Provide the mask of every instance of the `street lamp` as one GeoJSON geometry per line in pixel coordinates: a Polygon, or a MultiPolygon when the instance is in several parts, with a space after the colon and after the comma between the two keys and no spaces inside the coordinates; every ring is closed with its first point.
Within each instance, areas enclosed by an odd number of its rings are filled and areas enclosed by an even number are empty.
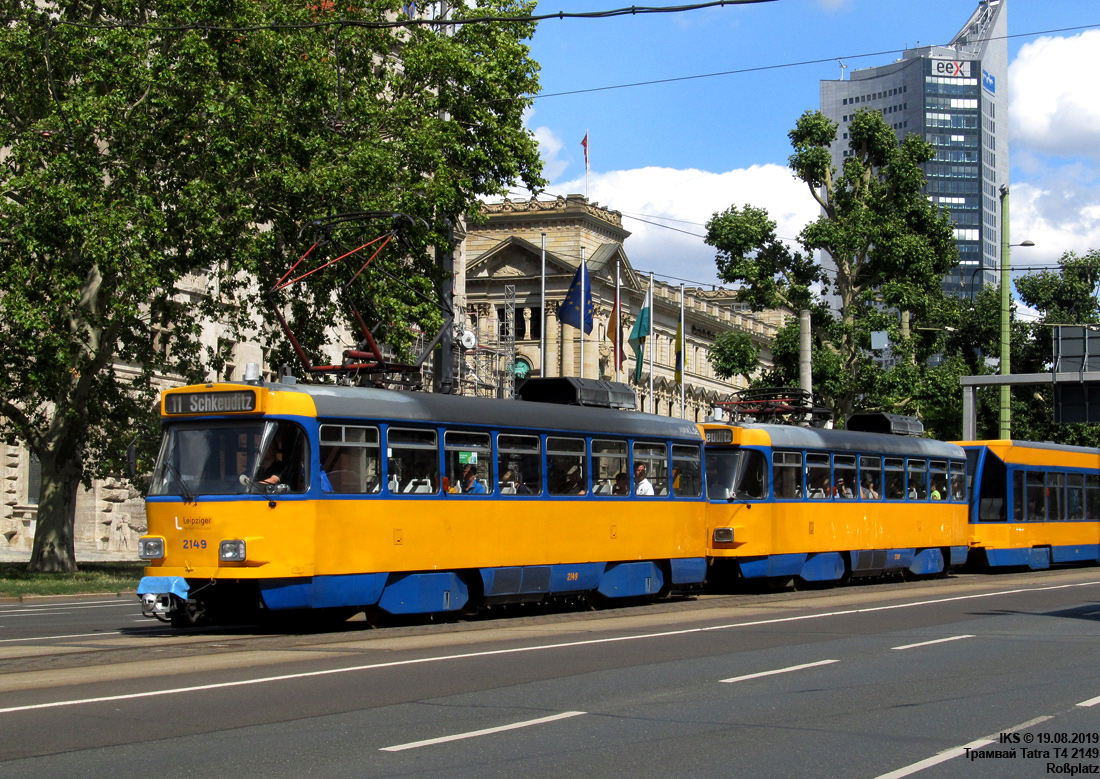
{"type": "MultiPolygon", "coordinates": [[[[1005,376],[1010,375],[1010,306],[1011,302],[1010,259],[1009,226],[1009,187],[1003,184],[1000,189],[1001,201],[1001,338],[1000,373],[1005,376]]],[[[1011,440],[1010,387],[1007,383],[1000,387],[1000,418],[999,439],[1004,440],[1011,440]]],[[[1034,242],[1027,240],[1014,246],[1035,246],[1034,242]]]]}

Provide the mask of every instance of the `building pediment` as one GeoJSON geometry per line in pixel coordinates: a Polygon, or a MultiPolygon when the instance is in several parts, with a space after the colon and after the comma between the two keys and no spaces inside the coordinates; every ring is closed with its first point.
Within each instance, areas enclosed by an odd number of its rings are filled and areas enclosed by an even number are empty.
{"type": "MultiPolygon", "coordinates": [[[[503,277],[508,278],[538,278],[541,274],[542,252],[541,248],[520,237],[512,236],[499,243],[467,264],[467,282],[483,279],[503,277]]],[[[576,271],[576,266],[548,251],[546,255],[546,270],[548,275],[572,274],[576,271]]]]}

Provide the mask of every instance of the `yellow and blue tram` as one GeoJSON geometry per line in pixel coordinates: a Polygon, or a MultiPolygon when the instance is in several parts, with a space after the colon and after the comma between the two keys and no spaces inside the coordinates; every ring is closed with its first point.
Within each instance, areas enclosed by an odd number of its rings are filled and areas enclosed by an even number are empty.
{"type": "Polygon", "coordinates": [[[805,582],[825,582],[895,573],[931,576],[967,561],[966,461],[963,450],[956,445],[913,436],[768,424],[735,426],[703,424],[707,445],[705,463],[709,497],[707,556],[716,567],[739,578],[786,581],[795,576],[805,582]]]}
{"type": "Polygon", "coordinates": [[[962,442],[972,475],[969,525],[972,562],[992,568],[1013,567],[1047,568],[1054,564],[1100,561],[1100,449],[1044,443],[999,440],[993,441],[962,442]]]}
{"type": "Polygon", "coordinates": [[[707,511],[702,434],[694,423],[642,413],[550,403],[469,398],[368,388],[283,383],[225,384],[180,387],[161,393],[162,440],[147,499],[148,533],[139,540],[139,554],[148,564],[139,591],[145,613],[185,625],[202,620],[237,620],[253,609],[374,609],[390,614],[453,612],[489,604],[593,594],[610,599],[652,596],[705,581],[707,511]]]}

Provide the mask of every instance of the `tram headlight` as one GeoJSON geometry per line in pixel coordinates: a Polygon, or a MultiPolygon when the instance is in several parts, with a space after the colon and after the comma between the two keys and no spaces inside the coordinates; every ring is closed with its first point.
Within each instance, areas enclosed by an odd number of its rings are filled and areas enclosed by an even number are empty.
{"type": "Polygon", "coordinates": [[[732,543],[734,540],[734,532],[733,528],[727,527],[723,527],[717,528],[713,531],[713,542],[717,544],[732,543]]]}
{"type": "Polygon", "coordinates": [[[219,551],[219,559],[223,562],[243,562],[246,558],[246,544],[244,540],[224,540],[220,542],[219,551]]]}
{"type": "Polygon", "coordinates": [[[138,540],[138,555],[140,559],[149,560],[163,559],[165,552],[165,542],[163,538],[159,537],[143,537],[138,540]]]}

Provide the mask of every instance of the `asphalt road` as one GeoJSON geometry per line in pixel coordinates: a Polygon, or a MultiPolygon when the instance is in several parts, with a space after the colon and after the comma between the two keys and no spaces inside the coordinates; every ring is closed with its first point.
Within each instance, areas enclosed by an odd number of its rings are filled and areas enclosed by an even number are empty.
{"type": "Polygon", "coordinates": [[[179,633],[140,619],[138,603],[109,598],[56,601],[38,605],[0,604],[0,777],[112,776],[247,777],[503,776],[758,777],[1032,777],[1100,770],[1100,568],[851,587],[805,593],[715,596],[597,612],[542,613],[526,609],[519,617],[372,630],[357,622],[331,632],[303,634],[231,630],[179,633]]]}

